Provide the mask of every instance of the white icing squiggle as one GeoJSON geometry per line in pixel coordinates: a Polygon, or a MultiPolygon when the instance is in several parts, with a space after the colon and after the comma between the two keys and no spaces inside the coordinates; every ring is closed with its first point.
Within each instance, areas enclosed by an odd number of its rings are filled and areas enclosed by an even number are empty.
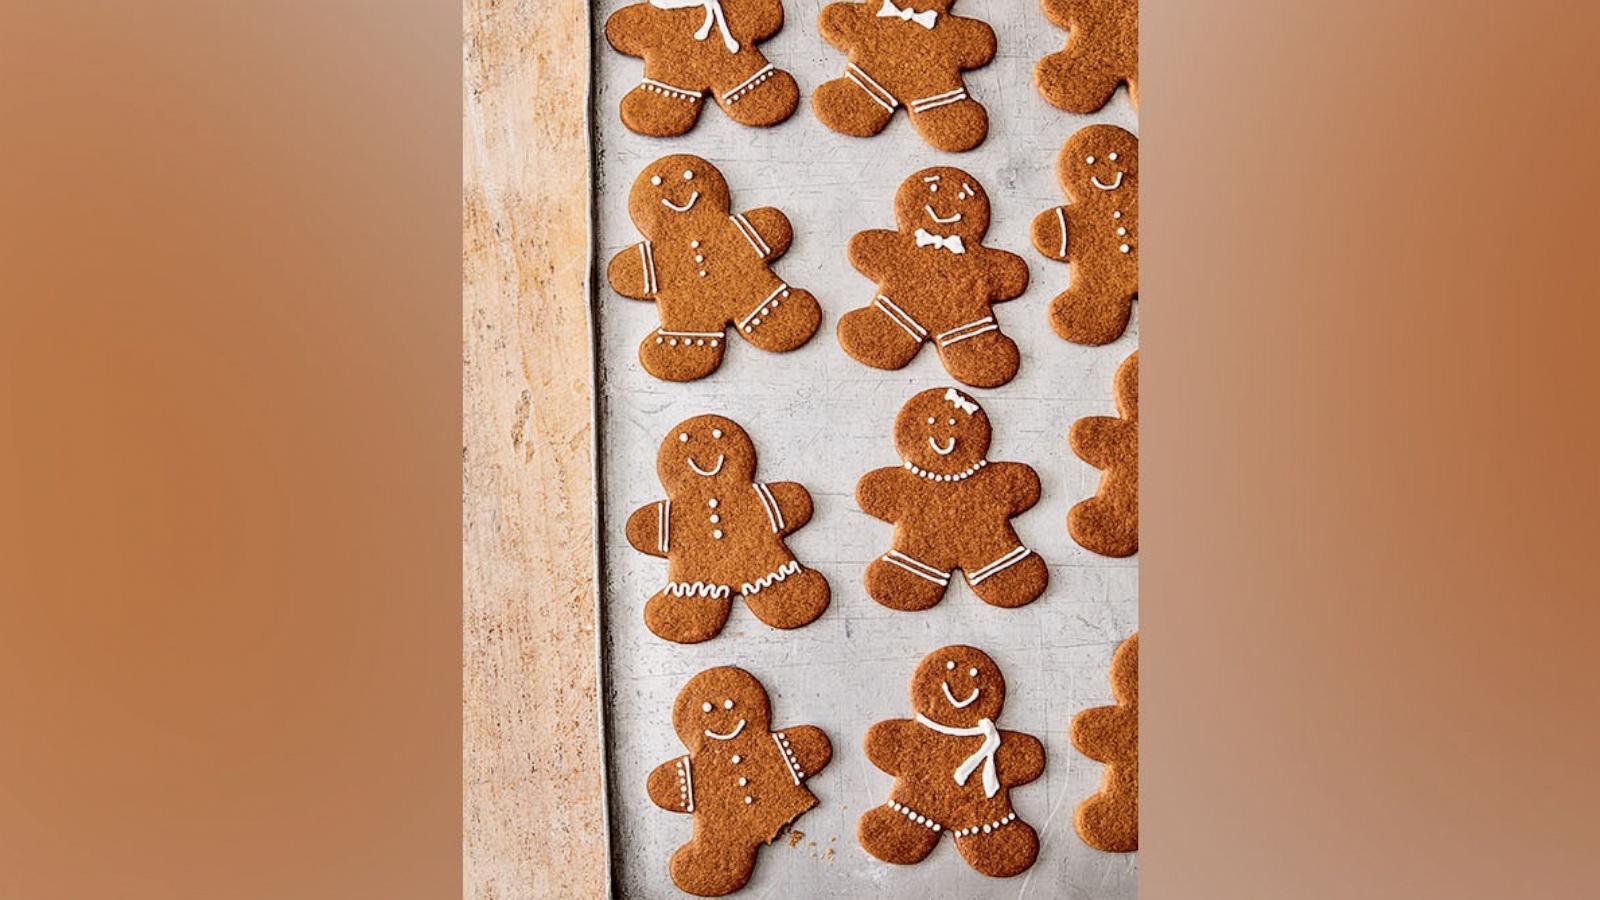
{"type": "Polygon", "coordinates": [[[710,471],[701,469],[691,456],[686,458],[687,464],[695,473],[704,477],[712,477],[719,473],[723,466],[725,461],[725,455],[719,454],[716,464],[710,471]]]}
{"type": "Polygon", "coordinates": [[[977,462],[967,469],[959,473],[947,474],[936,473],[925,470],[908,461],[903,462],[903,466],[914,474],[932,481],[947,482],[958,482],[968,478],[987,465],[989,461],[985,459],[977,462]]]}
{"type": "Polygon", "coordinates": [[[736,737],[740,734],[747,724],[746,720],[741,718],[733,730],[725,734],[715,732],[709,729],[705,729],[703,733],[708,737],[718,740],[730,740],[736,737]]]}
{"type": "Polygon", "coordinates": [[[775,583],[783,581],[790,575],[796,574],[802,569],[797,561],[792,560],[780,567],[774,572],[759,578],[753,583],[744,583],[741,588],[741,595],[745,597],[752,596],[775,583]]]}
{"type": "Polygon", "coordinates": [[[727,586],[697,581],[693,582],[677,582],[669,581],[663,591],[669,595],[680,598],[692,596],[722,599],[729,597],[732,590],[727,586]]]}

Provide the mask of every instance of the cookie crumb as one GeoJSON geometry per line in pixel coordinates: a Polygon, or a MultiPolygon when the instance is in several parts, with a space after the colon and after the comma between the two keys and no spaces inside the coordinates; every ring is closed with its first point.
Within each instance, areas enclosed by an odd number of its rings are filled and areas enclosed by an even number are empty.
{"type": "Polygon", "coordinates": [[[796,830],[791,832],[788,840],[788,844],[791,848],[796,847],[805,836],[804,832],[796,830]]]}

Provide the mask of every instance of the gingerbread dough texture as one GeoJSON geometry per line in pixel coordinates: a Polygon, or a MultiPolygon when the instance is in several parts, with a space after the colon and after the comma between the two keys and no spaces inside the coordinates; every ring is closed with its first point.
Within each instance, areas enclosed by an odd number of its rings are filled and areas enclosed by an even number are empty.
{"type": "Polygon", "coordinates": [[[1071,742],[1087,757],[1106,764],[1101,790],[1077,806],[1074,825],[1082,839],[1092,847],[1109,852],[1130,852],[1138,850],[1138,635],[1134,634],[1120,645],[1113,658],[1110,678],[1116,705],[1086,709],[1074,717],[1071,726],[1071,742]]]}
{"type": "Polygon", "coordinates": [[[910,695],[914,718],[879,721],[868,732],[863,746],[872,764],[895,777],[888,802],[866,812],[858,822],[858,840],[869,853],[883,861],[904,865],[920,862],[934,850],[943,836],[951,836],[959,853],[977,872],[1005,878],[1027,870],[1038,854],[1037,832],[1018,816],[1010,801],[1009,791],[1040,777],[1045,761],[1043,744],[1032,735],[998,729],[995,724],[1005,700],[1005,680],[991,657],[971,646],[955,645],[939,649],[922,660],[911,679],[910,695]]]}
{"type": "Polygon", "coordinates": [[[1068,529],[1074,540],[1086,549],[1109,557],[1127,557],[1138,551],[1138,355],[1137,351],[1120,364],[1114,379],[1115,402],[1120,415],[1116,417],[1095,416],[1076,420],[1068,434],[1073,452],[1087,463],[1104,470],[1096,495],[1073,506],[1068,515],[1068,529]]]}
{"type": "Polygon", "coordinates": [[[638,349],[642,365],[652,376],[671,381],[690,381],[709,375],[720,366],[727,345],[726,327],[731,324],[738,335],[763,350],[781,352],[801,346],[819,329],[821,309],[813,294],[786,284],[769,266],[789,248],[794,233],[785,214],[771,206],[731,214],[728,186],[720,172],[703,158],[674,154],[652,162],[636,179],[629,197],[629,215],[646,239],[617,253],[608,264],[607,279],[614,291],[627,298],[656,302],[661,327],[647,335],[638,349]]]}
{"type": "Polygon", "coordinates": [[[750,126],[771,126],[788,119],[798,106],[798,85],[789,73],[772,65],[756,46],[779,32],[784,18],[781,0],[650,0],[621,8],[605,22],[606,40],[619,52],[644,59],[644,80],[623,97],[620,107],[621,120],[632,131],[657,138],[682,135],[697,123],[707,92],[732,120],[750,126]]]}
{"type": "Polygon", "coordinates": [[[931,608],[943,598],[955,568],[960,568],[972,589],[984,601],[998,607],[1018,607],[1037,599],[1049,582],[1044,559],[1022,544],[1008,520],[1032,507],[1040,497],[1040,481],[1033,468],[1017,462],[991,462],[986,458],[991,438],[990,420],[974,400],[954,388],[933,389],[916,394],[903,406],[895,422],[894,439],[902,464],[869,472],[856,485],[856,499],[864,512],[895,525],[889,551],[869,564],[863,577],[869,594],[879,603],[897,610],[913,611],[931,608]]]}
{"type": "Polygon", "coordinates": [[[993,29],[982,20],[950,14],[953,0],[872,0],[827,4],[818,18],[822,37],[849,56],[844,75],[818,87],[811,102],[816,116],[830,129],[860,138],[880,133],[903,104],[922,139],[937,149],[950,152],[967,151],[982,142],[989,128],[986,109],[968,94],[961,72],[986,65],[995,57],[996,41],[993,29]]]}
{"type": "Polygon", "coordinates": [[[1077,132],[1066,141],[1057,163],[1057,176],[1070,203],[1040,213],[1030,227],[1035,248],[1051,259],[1070,263],[1068,288],[1051,301],[1049,322],[1060,337],[1080,344],[1101,345],[1119,338],[1126,328],[1138,290],[1138,138],[1125,130],[1113,125],[1093,125],[1077,132]]]}
{"type": "Polygon", "coordinates": [[[855,234],[848,247],[851,265],[876,283],[878,292],[871,304],[848,313],[838,322],[837,335],[842,347],[856,360],[880,369],[899,369],[908,364],[925,344],[932,343],[948,373],[965,384],[990,388],[1009,382],[1019,370],[1020,354],[1014,341],[1000,330],[992,305],[1023,294],[1029,281],[1027,264],[1020,256],[981,245],[990,223],[990,202],[979,181],[959,168],[937,167],[918,171],[901,184],[895,195],[896,230],[873,229],[855,234]]]}
{"type": "Polygon", "coordinates": [[[750,878],[759,846],[770,842],[783,828],[818,803],[803,782],[824,768],[832,757],[831,744],[823,731],[808,724],[771,731],[769,697],[756,677],[737,667],[719,667],[700,672],[680,691],[673,708],[672,726],[688,753],[657,766],[647,778],[649,798],[660,808],[693,816],[693,837],[672,855],[668,871],[678,888],[698,896],[721,896],[742,888],[750,878]]]}
{"type": "Polygon", "coordinates": [[[1134,106],[1138,105],[1138,0],[1040,0],[1046,16],[1053,24],[1070,31],[1064,48],[1043,58],[1035,67],[1034,82],[1047,101],[1066,111],[1085,114],[1097,111],[1107,103],[1119,85],[1126,82],[1134,106]]]}
{"type": "Polygon", "coordinates": [[[727,622],[735,593],[765,624],[784,629],[798,628],[815,620],[828,606],[831,591],[823,575],[800,564],[782,540],[808,522],[813,510],[810,494],[802,485],[792,482],[764,483],[753,481],[757,459],[752,441],[738,424],[720,415],[698,415],[679,424],[664,439],[658,452],[657,471],[668,497],[636,509],[626,521],[626,536],[636,550],[668,560],[668,583],[645,603],[645,623],[656,636],[679,643],[697,643],[717,636],[727,622]]]}

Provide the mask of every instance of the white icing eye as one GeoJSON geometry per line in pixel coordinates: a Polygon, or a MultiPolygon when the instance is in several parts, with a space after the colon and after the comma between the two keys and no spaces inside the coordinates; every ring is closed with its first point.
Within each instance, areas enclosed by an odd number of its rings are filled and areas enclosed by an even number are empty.
{"type": "Polygon", "coordinates": [[[1086,157],[1085,162],[1090,165],[1095,165],[1096,159],[1093,155],[1086,157]]]}
{"type": "Polygon", "coordinates": [[[723,436],[723,432],[719,429],[713,429],[712,434],[713,438],[719,439],[723,436]]]}
{"type": "Polygon", "coordinates": [[[680,442],[688,442],[689,438],[688,434],[685,431],[684,433],[680,433],[679,438],[680,442]]]}
{"type": "Polygon", "coordinates": [[[662,184],[662,180],[660,176],[652,176],[651,180],[651,184],[656,186],[660,186],[662,184]]]}
{"type": "Polygon", "coordinates": [[[713,707],[710,702],[703,702],[701,706],[703,712],[708,713],[712,711],[713,707]]]}
{"type": "Polygon", "coordinates": [[[947,661],[946,666],[947,670],[953,670],[956,664],[952,661],[947,661]]]}
{"type": "Polygon", "coordinates": [[[734,701],[731,699],[726,699],[723,703],[723,708],[726,710],[731,710],[734,706],[734,701]]]}
{"type": "Polygon", "coordinates": [[[974,667],[969,669],[968,672],[969,676],[974,677],[978,676],[978,669],[974,667]]]}
{"type": "Polygon", "coordinates": [[[683,179],[686,181],[690,180],[694,177],[694,173],[690,170],[685,170],[683,174],[683,179]]]}
{"type": "Polygon", "coordinates": [[[930,193],[936,193],[938,189],[937,183],[930,183],[929,186],[930,193]]]}
{"type": "Polygon", "coordinates": [[[1118,153],[1113,152],[1108,155],[1108,159],[1113,162],[1118,160],[1118,153]]]}
{"type": "Polygon", "coordinates": [[[956,421],[953,417],[947,420],[947,424],[951,426],[956,425],[956,421]]]}

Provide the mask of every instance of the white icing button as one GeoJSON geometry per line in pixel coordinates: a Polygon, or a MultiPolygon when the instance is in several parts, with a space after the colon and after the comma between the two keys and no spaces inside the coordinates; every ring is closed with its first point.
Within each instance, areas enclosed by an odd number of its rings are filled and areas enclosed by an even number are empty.
{"type": "Polygon", "coordinates": [[[1121,235],[1126,235],[1127,232],[1125,227],[1120,227],[1116,229],[1116,233],[1120,236],[1121,235]]]}
{"type": "Polygon", "coordinates": [[[714,524],[720,523],[720,516],[717,514],[711,514],[709,517],[709,521],[714,524]]]}
{"type": "Polygon", "coordinates": [[[706,277],[708,274],[707,270],[698,270],[698,275],[701,277],[706,277]]]}
{"type": "Polygon", "coordinates": [[[748,779],[744,777],[739,777],[738,782],[739,786],[746,786],[748,783],[748,779]]]}
{"type": "Polygon", "coordinates": [[[1122,212],[1119,210],[1113,212],[1112,217],[1119,220],[1122,216],[1122,212]]]}
{"type": "Polygon", "coordinates": [[[711,498],[708,502],[708,506],[713,509],[719,507],[719,501],[715,498],[711,498]]]}
{"type": "Polygon", "coordinates": [[[712,531],[712,536],[716,539],[722,539],[724,535],[720,529],[712,531]]]}
{"type": "Polygon", "coordinates": [[[700,240],[691,240],[690,243],[691,248],[700,248],[700,240]]]}
{"type": "Polygon", "coordinates": [[[752,796],[744,796],[744,802],[747,804],[752,804],[754,801],[752,796]]]}
{"type": "Polygon", "coordinates": [[[731,757],[731,763],[738,764],[742,762],[742,757],[736,754],[731,757]]]}
{"type": "Polygon", "coordinates": [[[1120,252],[1125,253],[1130,252],[1131,248],[1129,244],[1124,243],[1119,246],[1120,252]]]}
{"type": "Polygon", "coordinates": [[[723,708],[726,710],[731,710],[734,706],[734,701],[731,699],[725,699],[723,703],[723,708]]]}
{"type": "Polygon", "coordinates": [[[978,674],[978,670],[975,668],[970,668],[968,673],[970,677],[976,677],[978,674]]]}
{"type": "Polygon", "coordinates": [[[704,261],[704,256],[700,254],[696,254],[694,257],[694,261],[697,263],[700,263],[704,261]]]}

